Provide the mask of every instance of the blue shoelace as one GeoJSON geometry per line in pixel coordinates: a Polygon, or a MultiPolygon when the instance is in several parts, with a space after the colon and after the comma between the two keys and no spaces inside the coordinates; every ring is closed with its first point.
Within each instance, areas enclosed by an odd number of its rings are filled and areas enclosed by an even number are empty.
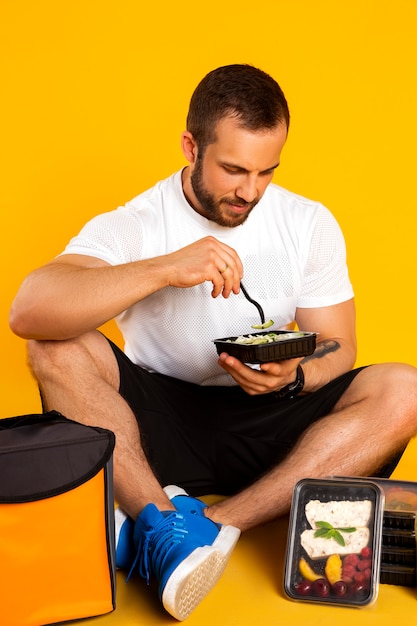
{"type": "Polygon", "coordinates": [[[135,558],[126,580],[128,581],[137,566],[140,576],[146,579],[148,585],[153,571],[159,581],[161,579],[164,566],[172,550],[178,545],[182,543],[188,532],[185,526],[184,515],[174,511],[160,520],[159,520],[156,525],[148,530],[143,530],[141,533],[135,558]]]}

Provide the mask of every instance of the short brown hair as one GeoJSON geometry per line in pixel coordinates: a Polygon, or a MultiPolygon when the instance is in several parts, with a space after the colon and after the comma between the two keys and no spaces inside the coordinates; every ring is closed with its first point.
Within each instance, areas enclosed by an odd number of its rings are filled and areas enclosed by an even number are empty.
{"type": "Polygon", "coordinates": [[[204,151],[205,147],[216,140],[215,127],[219,120],[230,115],[236,117],[244,128],[254,131],[265,129],[272,129],[282,123],[289,127],[290,115],[287,102],[283,92],[277,82],[270,76],[261,70],[246,64],[235,64],[221,67],[209,72],[201,81],[196,88],[191,98],[187,120],[187,130],[191,132],[199,147],[200,153],[204,151]]]}

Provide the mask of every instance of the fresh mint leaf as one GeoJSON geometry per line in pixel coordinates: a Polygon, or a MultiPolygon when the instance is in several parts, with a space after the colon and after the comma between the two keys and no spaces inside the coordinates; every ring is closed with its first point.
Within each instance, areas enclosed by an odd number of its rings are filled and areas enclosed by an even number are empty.
{"type": "Polygon", "coordinates": [[[333,532],[333,538],[339,545],[344,546],[346,545],[343,537],[340,532],[336,529],[334,529],[333,532]]]}
{"type": "Polygon", "coordinates": [[[356,531],[356,527],[349,527],[341,528],[333,527],[329,522],[323,521],[317,521],[316,523],[317,529],[315,530],[314,537],[317,538],[321,537],[327,539],[334,539],[340,546],[346,546],[344,538],[340,532],[352,533],[356,531]]]}
{"type": "Polygon", "coordinates": [[[333,527],[331,524],[325,521],[317,521],[316,524],[317,527],[321,528],[332,529],[333,527]]]}
{"type": "Polygon", "coordinates": [[[316,530],[314,534],[314,537],[321,537],[329,539],[332,537],[333,530],[331,527],[330,529],[326,528],[320,528],[316,530]]]}

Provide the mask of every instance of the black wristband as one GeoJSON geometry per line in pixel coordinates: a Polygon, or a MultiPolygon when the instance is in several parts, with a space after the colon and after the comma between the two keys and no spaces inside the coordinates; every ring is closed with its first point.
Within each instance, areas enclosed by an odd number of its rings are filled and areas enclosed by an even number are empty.
{"type": "Polygon", "coordinates": [[[296,377],[295,381],[285,386],[274,394],[281,399],[289,399],[293,398],[303,390],[304,384],[304,373],[301,365],[297,365],[296,377]]]}

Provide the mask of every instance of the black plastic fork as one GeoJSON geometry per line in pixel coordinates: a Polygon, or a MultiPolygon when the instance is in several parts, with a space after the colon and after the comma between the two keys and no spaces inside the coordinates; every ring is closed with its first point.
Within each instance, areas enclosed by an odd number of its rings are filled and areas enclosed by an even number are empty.
{"type": "Polygon", "coordinates": [[[265,317],[264,312],[261,306],[258,302],[251,298],[249,294],[244,286],[242,282],[240,282],[240,287],[242,292],[247,300],[254,305],[257,309],[261,318],[261,323],[264,324],[265,322],[265,317]]]}

